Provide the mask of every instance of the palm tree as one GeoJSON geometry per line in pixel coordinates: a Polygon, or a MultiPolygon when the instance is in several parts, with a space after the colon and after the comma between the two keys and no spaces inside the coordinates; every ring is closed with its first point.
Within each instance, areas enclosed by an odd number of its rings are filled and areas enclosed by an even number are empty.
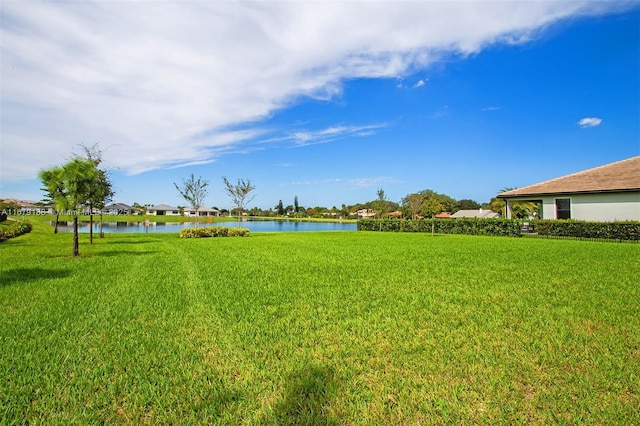
{"type": "Polygon", "coordinates": [[[39,176],[45,188],[53,200],[57,210],[63,209],[72,210],[74,220],[73,256],[79,256],[78,219],[78,209],[87,204],[91,196],[92,189],[94,188],[99,174],[94,162],[82,158],[76,157],[63,166],[41,171],[39,176]]]}

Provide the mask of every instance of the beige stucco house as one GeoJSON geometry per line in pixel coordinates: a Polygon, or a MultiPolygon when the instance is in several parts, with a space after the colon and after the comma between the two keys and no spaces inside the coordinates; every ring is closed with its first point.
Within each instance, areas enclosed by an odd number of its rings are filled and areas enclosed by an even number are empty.
{"type": "Polygon", "coordinates": [[[161,216],[159,215],[173,216],[177,216],[181,214],[178,208],[164,204],[158,204],[160,205],[155,205],[149,208],[147,214],[161,216]]]}
{"type": "Polygon", "coordinates": [[[192,208],[184,208],[184,215],[190,217],[197,217],[195,216],[204,217],[216,217],[221,215],[218,210],[202,206],[197,209],[197,211],[192,208]]]}
{"type": "Polygon", "coordinates": [[[493,212],[493,211],[480,208],[481,209],[475,210],[460,210],[449,216],[453,219],[458,218],[499,218],[500,214],[493,212]]]}
{"type": "Polygon", "coordinates": [[[610,221],[633,220],[640,221],[640,156],[634,157],[524,187],[500,193],[497,197],[505,200],[507,217],[511,217],[510,201],[528,201],[542,203],[541,219],[571,219],[591,221],[610,221]]]}

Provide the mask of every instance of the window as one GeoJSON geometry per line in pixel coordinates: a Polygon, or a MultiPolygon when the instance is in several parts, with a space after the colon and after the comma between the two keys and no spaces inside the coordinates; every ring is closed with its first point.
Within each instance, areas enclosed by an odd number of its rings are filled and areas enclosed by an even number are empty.
{"type": "Polygon", "coordinates": [[[571,219],[571,200],[568,198],[561,199],[555,199],[556,213],[556,219],[571,219]]]}

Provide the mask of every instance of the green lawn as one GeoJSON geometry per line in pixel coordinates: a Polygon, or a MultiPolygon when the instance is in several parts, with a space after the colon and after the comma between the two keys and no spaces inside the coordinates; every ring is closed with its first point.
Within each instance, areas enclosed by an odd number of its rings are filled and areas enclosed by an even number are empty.
{"type": "Polygon", "coordinates": [[[511,424],[536,423],[639,424],[640,420],[640,244],[514,238],[355,232],[253,234],[247,238],[179,239],[176,234],[110,234],[88,246],[88,235],[81,235],[80,258],[71,258],[72,234],[53,235],[46,225],[36,222],[33,233],[0,243],[0,423],[74,424],[115,423],[240,424],[511,424]]]}

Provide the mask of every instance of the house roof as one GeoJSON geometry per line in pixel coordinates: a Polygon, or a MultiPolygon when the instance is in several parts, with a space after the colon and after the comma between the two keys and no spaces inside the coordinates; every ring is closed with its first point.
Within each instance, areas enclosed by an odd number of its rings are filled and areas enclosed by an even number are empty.
{"type": "MultiPolygon", "coordinates": [[[[197,209],[198,212],[217,212],[218,210],[210,208],[203,206],[202,206],[197,209]]],[[[191,212],[195,210],[192,208],[185,208],[184,211],[187,212],[191,212]]]]}
{"type": "Polygon", "coordinates": [[[640,191],[640,155],[623,160],[538,183],[498,194],[497,198],[505,198],[522,196],[582,193],[619,192],[640,191]]]}
{"type": "Polygon", "coordinates": [[[176,207],[171,206],[169,205],[163,204],[159,204],[154,206],[153,206],[148,210],[154,210],[158,211],[159,210],[163,211],[172,210],[180,210],[176,207]]]}
{"type": "Polygon", "coordinates": [[[113,203],[113,204],[106,206],[105,206],[103,210],[131,210],[134,208],[124,203],[113,203]]]}
{"type": "Polygon", "coordinates": [[[480,210],[460,210],[450,216],[452,218],[495,218],[500,217],[500,215],[490,210],[478,209],[480,210]]]}

